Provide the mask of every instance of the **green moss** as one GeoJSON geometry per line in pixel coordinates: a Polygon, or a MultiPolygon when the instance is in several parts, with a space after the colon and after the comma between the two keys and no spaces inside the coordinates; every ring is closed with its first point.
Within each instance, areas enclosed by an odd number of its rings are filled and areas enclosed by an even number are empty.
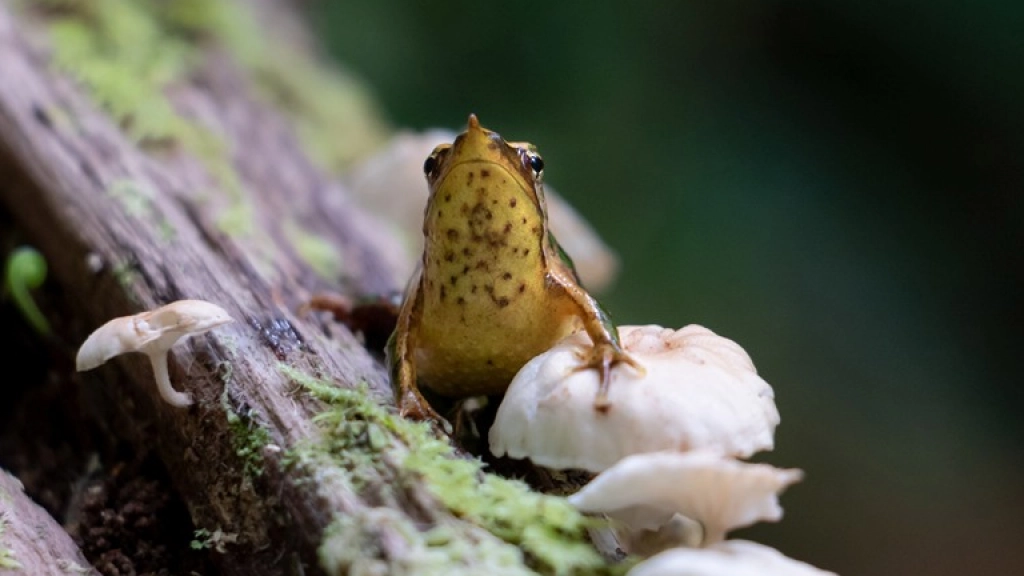
{"type": "Polygon", "coordinates": [[[336,249],[333,243],[324,238],[305,229],[290,221],[285,224],[284,229],[286,236],[299,255],[319,276],[329,281],[336,281],[342,272],[342,261],[340,252],[336,249]]]}
{"type": "Polygon", "coordinates": [[[182,76],[195,56],[194,51],[180,38],[167,37],[146,9],[145,2],[132,2],[125,0],[66,1],[66,9],[50,23],[50,33],[54,50],[54,64],[74,77],[88,89],[94,99],[125,127],[127,134],[146,144],[192,137],[188,133],[198,129],[176,113],[162,91],[170,82],[182,76]]]}
{"type": "MultiPolygon", "coordinates": [[[[17,560],[13,551],[5,546],[0,545],[0,569],[16,570],[21,568],[22,566],[17,560]]],[[[2,540],[6,531],[7,521],[4,517],[4,513],[0,511],[0,544],[2,544],[2,540]]]]}
{"type": "Polygon", "coordinates": [[[113,267],[112,272],[119,285],[123,288],[125,293],[135,301],[134,290],[131,290],[137,282],[141,281],[141,274],[134,263],[126,260],[118,263],[113,267]]]}
{"type": "Polygon", "coordinates": [[[173,240],[176,234],[172,225],[155,209],[154,204],[155,192],[143,182],[139,182],[128,179],[117,179],[107,188],[107,194],[119,202],[127,213],[137,218],[146,220],[157,227],[161,239],[166,242],[173,240]]]}
{"type": "Polygon", "coordinates": [[[183,80],[201,60],[203,46],[192,33],[179,22],[189,11],[187,6],[205,4],[201,2],[116,0],[34,0],[31,4],[40,7],[40,12],[47,15],[55,65],[83,85],[94,100],[116,120],[127,134],[143,146],[179,145],[201,161],[219,188],[231,198],[232,206],[217,219],[226,233],[242,234],[252,232],[251,211],[246,209],[243,189],[231,163],[229,151],[220,139],[204,127],[178,113],[164,93],[175,83],[183,80]]]}
{"type": "Polygon", "coordinates": [[[473,527],[440,526],[423,532],[397,511],[387,508],[373,508],[337,518],[325,531],[324,540],[319,550],[320,565],[327,574],[409,574],[447,576],[476,575],[480,574],[506,576],[533,575],[537,573],[524,566],[521,551],[473,527]],[[375,548],[381,540],[381,533],[386,533],[390,544],[402,547],[400,557],[375,548]]]}
{"type": "Polygon", "coordinates": [[[265,51],[258,57],[247,60],[262,95],[289,117],[304,147],[322,168],[340,174],[358,160],[379,149],[390,135],[390,130],[365,87],[357,80],[337,69],[330,69],[310,61],[308,56],[287,49],[280,51],[265,51]]]}
{"type": "MultiPolygon", "coordinates": [[[[264,471],[264,459],[263,452],[266,446],[271,443],[270,435],[267,429],[261,426],[253,419],[251,414],[238,414],[232,409],[227,394],[228,387],[226,384],[221,399],[221,405],[225,412],[234,452],[243,461],[243,472],[244,476],[251,479],[261,476],[264,471]]],[[[231,368],[229,364],[225,364],[226,368],[221,372],[221,380],[227,384],[231,378],[231,368]]]]}
{"type": "Polygon", "coordinates": [[[194,537],[190,544],[190,548],[194,550],[214,550],[221,554],[227,553],[227,545],[237,543],[239,536],[235,533],[225,533],[219,528],[213,531],[203,528],[194,531],[194,537]]]}
{"type": "Polygon", "coordinates": [[[289,118],[304,148],[318,164],[330,171],[340,172],[384,143],[391,131],[365,84],[339,68],[330,66],[286,41],[276,42],[253,18],[251,14],[232,1],[211,2],[207,0],[178,0],[163,3],[162,14],[166,21],[186,33],[212,36],[218,39],[247,70],[260,95],[289,118]]]}
{"type": "MultiPolygon", "coordinates": [[[[322,445],[305,448],[295,459],[331,459],[345,470],[356,470],[358,466],[372,466],[383,459],[401,462],[404,477],[396,480],[407,483],[421,479],[434,496],[456,516],[504,541],[511,549],[523,551],[526,566],[545,574],[606,574],[621,571],[621,567],[608,566],[590,544],[586,529],[598,521],[582,515],[563,498],[533,492],[523,483],[486,473],[480,460],[458,458],[448,443],[438,439],[427,425],[394,416],[372,399],[367,390],[344,389],[282,364],[277,369],[329,407],[316,418],[325,435],[322,445]],[[391,437],[400,440],[399,446],[391,441],[391,437]],[[374,433],[383,436],[374,442],[374,433]]],[[[429,532],[415,532],[417,546],[431,547],[420,540],[432,537],[429,532]]],[[[347,525],[337,528],[343,533],[351,532],[354,528],[347,525]]],[[[449,542],[464,542],[465,538],[449,538],[449,542]]]]}
{"type": "MultiPolygon", "coordinates": [[[[220,138],[202,126],[178,113],[165,93],[188,76],[201,61],[210,43],[220,43],[242,64],[261,97],[284,113],[290,120],[307,153],[323,167],[340,172],[384,143],[390,132],[364,85],[339,69],[326,66],[314,56],[284,40],[276,41],[273,34],[256,23],[250,13],[232,0],[22,0],[47,17],[56,66],[79,81],[139,145],[152,147],[179,146],[201,161],[219,189],[231,201],[215,217],[216,225],[229,236],[251,236],[255,228],[253,210],[231,161],[231,152],[220,138]]],[[[298,245],[321,274],[336,280],[340,259],[316,241],[298,245]]],[[[169,238],[173,230],[162,226],[162,237],[169,238]]]]}

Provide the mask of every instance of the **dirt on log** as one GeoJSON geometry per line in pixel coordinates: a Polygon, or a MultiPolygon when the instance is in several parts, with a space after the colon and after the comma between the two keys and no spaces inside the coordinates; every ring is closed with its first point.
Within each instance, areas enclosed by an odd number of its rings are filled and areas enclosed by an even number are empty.
{"type": "MultiPolygon", "coordinates": [[[[388,488],[399,497],[382,500],[371,483],[354,486],[330,463],[309,459],[296,466],[292,450],[321,442],[322,429],[313,420],[324,406],[301,390],[294,374],[305,374],[343,389],[358,390],[380,406],[391,401],[382,367],[349,332],[314,315],[296,313],[313,291],[376,292],[394,289],[402,282],[387,265],[394,240],[382,235],[383,228],[347,198],[346,191],[312,163],[282,114],[255,97],[243,69],[226,53],[212,48],[202,64],[168,94],[177,112],[219,137],[229,151],[230,187],[207,160],[172,142],[141,146],[72,79],[53,65],[45,36],[7,3],[0,4],[0,205],[4,249],[16,242],[30,243],[44,255],[50,272],[45,307],[53,328],[47,361],[60,373],[47,384],[50,394],[76,410],[90,433],[128,446],[133,455],[111,472],[112,448],[101,449],[109,475],[155,460],[187,510],[200,549],[209,549],[220,573],[253,576],[288,573],[320,574],[326,571],[317,554],[329,523],[340,517],[380,520],[351,543],[351,558],[374,557],[389,565],[408,561],[399,523],[382,520],[382,510],[420,526],[463,523],[413,481],[388,488]],[[237,322],[178,345],[170,354],[170,376],[177,389],[190,393],[196,402],[184,410],[161,401],[146,357],[128,355],[82,375],[73,371],[73,354],[86,335],[105,321],[185,298],[209,300],[227,309],[237,322]],[[297,244],[296,233],[337,250],[340,274],[333,280],[316,271],[297,244]],[[246,220],[239,233],[220,224],[229,212],[246,220]]],[[[44,557],[37,562],[26,554],[18,557],[27,574],[48,574],[44,557]]],[[[375,462],[385,477],[409,479],[395,461],[375,462]]],[[[83,557],[68,540],[59,546],[73,562],[83,557]]],[[[57,495],[51,508],[69,506],[69,495],[57,495]]],[[[478,535],[473,546],[491,537],[478,535]]]]}

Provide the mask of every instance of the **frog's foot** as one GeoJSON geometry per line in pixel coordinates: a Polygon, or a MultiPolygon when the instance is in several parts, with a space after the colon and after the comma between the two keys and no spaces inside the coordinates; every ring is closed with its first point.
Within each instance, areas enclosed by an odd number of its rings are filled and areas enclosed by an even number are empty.
{"type": "Polygon", "coordinates": [[[399,396],[397,403],[398,411],[401,417],[417,421],[426,421],[438,427],[447,434],[451,434],[451,426],[449,422],[436,412],[419,392],[413,389],[409,389],[399,396]]]}
{"type": "Polygon", "coordinates": [[[355,303],[349,298],[339,293],[324,292],[311,295],[308,301],[304,302],[300,307],[298,311],[298,315],[304,315],[313,310],[327,311],[333,314],[337,321],[347,324],[351,321],[352,313],[355,307],[355,303]]]}
{"type": "Polygon", "coordinates": [[[583,355],[583,363],[575,369],[582,370],[593,368],[599,371],[600,381],[593,407],[600,412],[607,412],[611,406],[608,397],[612,368],[618,364],[627,364],[640,375],[646,374],[646,369],[638,361],[619,346],[610,342],[596,345],[583,355]]]}
{"type": "Polygon", "coordinates": [[[397,322],[402,294],[390,293],[367,297],[354,300],[341,294],[326,292],[313,294],[299,309],[299,314],[304,315],[314,310],[331,312],[335,320],[343,324],[354,334],[361,334],[366,347],[372,350],[383,350],[388,338],[394,330],[397,322]]]}

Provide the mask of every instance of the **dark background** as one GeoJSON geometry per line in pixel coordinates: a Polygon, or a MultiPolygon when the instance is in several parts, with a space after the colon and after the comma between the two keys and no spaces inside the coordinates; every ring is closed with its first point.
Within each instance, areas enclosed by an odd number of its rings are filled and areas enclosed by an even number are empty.
{"type": "Polygon", "coordinates": [[[587,217],[623,258],[621,277],[603,300],[619,323],[701,324],[742,344],[775,390],[782,419],[775,452],[762,458],[780,466],[804,468],[807,479],[784,494],[785,520],[736,533],[843,575],[1024,574],[1024,461],[1020,367],[1024,254],[1024,3],[807,1],[619,2],[613,7],[576,3],[388,2],[323,2],[313,5],[314,20],[334,56],[369,82],[396,126],[461,128],[469,111],[510,139],[533,141],[545,157],[547,179],[587,217]]]}

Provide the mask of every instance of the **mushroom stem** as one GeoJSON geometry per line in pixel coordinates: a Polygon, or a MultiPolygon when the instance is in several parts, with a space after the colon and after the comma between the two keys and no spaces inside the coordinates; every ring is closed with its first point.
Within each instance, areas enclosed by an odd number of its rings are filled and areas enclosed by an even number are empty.
{"type": "Polygon", "coordinates": [[[176,391],[171,384],[168,369],[167,351],[148,353],[160,395],[165,401],[174,406],[179,407],[186,407],[192,404],[192,400],[189,394],[176,391]]]}

